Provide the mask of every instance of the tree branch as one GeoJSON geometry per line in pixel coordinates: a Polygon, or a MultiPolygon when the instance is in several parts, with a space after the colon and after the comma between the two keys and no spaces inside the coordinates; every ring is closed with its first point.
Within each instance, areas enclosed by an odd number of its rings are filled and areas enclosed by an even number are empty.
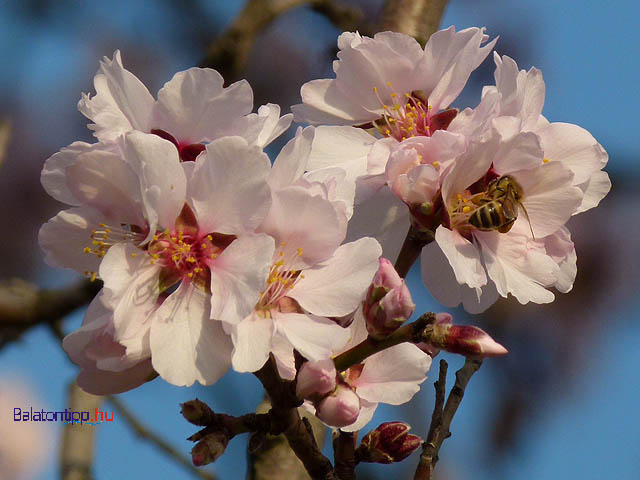
{"type": "Polygon", "coordinates": [[[413,225],[409,228],[400,252],[394,266],[399,275],[405,279],[413,264],[421,254],[422,248],[430,243],[435,239],[431,232],[426,232],[418,231],[413,225]]]}
{"type": "MultiPolygon", "coordinates": [[[[94,434],[96,429],[76,423],[68,423],[64,425],[60,454],[60,479],[65,480],[92,480],[91,469],[93,458],[94,434]]],[[[89,394],[80,389],[74,381],[68,387],[68,407],[71,412],[92,412],[99,407],[102,397],[89,394]]]]}
{"type": "Polygon", "coordinates": [[[237,80],[241,72],[245,67],[254,43],[258,35],[265,29],[279,16],[291,9],[306,4],[326,17],[340,28],[344,30],[355,30],[364,17],[359,9],[345,5],[337,0],[249,0],[229,28],[225,31],[209,46],[207,55],[199,66],[214,68],[220,72],[228,83],[237,80]]]}
{"type": "Polygon", "coordinates": [[[282,431],[287,439],[291,448],[302,462],[313,480],[339,480],[329,459],[323,455],[314,439],[310,423],[300,418],[297,407],[301,404],[295,393],[295,382],[283,380],[279,376],[272,356],[266,363],[259,371],[255,372],[256,377],[260,380],[271,400],[272,406],[271,413],[272,419],[277,425],[273,430],[282,431]]]}
{"type": "Polygon", "coordinates": [[[387,0],[382,17],[382,30],[389,30],[413,36],[423,47],[431,35],[439,29],[440,22],[447,4],[447,0],[387,0]]]}
{"type": "Polygon", "coordinates": [[[357,464],[356,457],[356,448],[357,432],[346,432],[339,430],[334,434],[333,444],[335,469],[340,480],[356,480],[355,469],[357,464]]]}
{"type": "Polygon", "coordinates": [[[0,284],[0,348],[7,343],[16,339],[31,327],[44,323],[51,324],[60,320],[79,308],[89,303],[102,287],[102,281],[83,281],[73,285],[59,289],[40,289],[29,283],[19,279],[14,279],[0,284]]]}

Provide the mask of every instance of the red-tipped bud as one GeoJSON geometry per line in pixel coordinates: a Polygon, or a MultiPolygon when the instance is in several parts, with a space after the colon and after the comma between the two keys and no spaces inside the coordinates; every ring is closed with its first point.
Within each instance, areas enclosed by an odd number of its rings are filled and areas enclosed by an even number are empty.
{"type": "Polygon", "coordinates": [[[369,335],[375,339],[382,339],[388,336],[403,324],[412,314],[415,308],[409,291],[404,281],[397,273],[393,266],[387,259],[381,258],[379,268],[367,293],[363,306],[363,310],[369,335]]]}
{"type": "Polygon", "coordinates": [[[472,326],[461,326],[442,324],[440,325],[434,325],[429,341],[431,345],[449,352],[474,357],[487,357],[504,355],[508,353],[507,349],[493,340],[491,336],[478,327],[472,326]]]}
{"type": "Polygon", "coordinates": [[[195,399],[181,404],[181,413],[187,421],[195,425],[204,426],[208,425],[212,421],[214,414],[208,405],[198,399],[195,399]]]}
{"type": "MultiPolygon", "coordinates": [[[[436,347],[429,343],[423,342],[415,345],[433,358],[439,353],[440,349],[436,347]]],[[[452,324],[453,318],[449,313],[436,313],[435,318],[434,325],[452,324]]]]}
{"type": "Polygon", "coordinates": [[[213,432],[215,433],[208,434],[194,446],[191,453],[192,455],[192,461],[195,466],[201,466],[206,465],[215,461],[223,454],[229,442],[229,436],[222,432],[213,432]]]}
{"type": "Polygon", "coordinates": [[[358,454],[361,461],[387,464],[401,461],[422,445],[422,439],[418,436],[407,433],[412,428],[407,424],[399,421],[382,423],[374,430],[370,432],[362,439],[361,444],[358,449],[358,454]]]}
{"type": "Polygon", "coordinates": [[[335,390],[320,401],[316,407],[316,414],[318,418],[328,425],[339,428],[347,426],[353,423],[357,420],[360,409],[360,400],[356,393],[348,386],[344,384],[339,384],[335,390]]]}
{"type": "Polygon", "coordinates": [[[305,362],[300,369],[297,376],[296,391],[299,398],[311,398],[324,395],[332,391],[336,385],[336,376],[337,374],[333,360],[328,359],[315,362],[305,362]]]}

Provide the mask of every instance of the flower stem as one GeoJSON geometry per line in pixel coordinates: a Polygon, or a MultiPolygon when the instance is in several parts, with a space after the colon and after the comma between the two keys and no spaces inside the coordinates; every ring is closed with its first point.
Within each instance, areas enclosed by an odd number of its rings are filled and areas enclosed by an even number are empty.
{"type": "Polygon", "coordinates": [[[402,278],[405,278],[414,262],[418,259],[423,247],[434,241],[434,236],[432,232],[426,231],[419,231],[412,225],[409,229],[402,247],[395,264],[395,269],[402,278]]]}

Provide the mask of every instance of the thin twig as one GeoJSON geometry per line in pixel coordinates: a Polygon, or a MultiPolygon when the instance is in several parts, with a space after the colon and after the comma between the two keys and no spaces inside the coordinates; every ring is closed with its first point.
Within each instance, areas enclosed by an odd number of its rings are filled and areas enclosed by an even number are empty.
{"type": "MultiPolygon", "coordinates": [[[[95,428],[76,423],[67,423],[63,429],[60,456],[60,479],[65,480],[88,480],[92,478],[91,469],[93,458],[93,452],[95,428]]],[[[74,381],[68,388],[68,409],[73,412],[92,412],[99,407],[102,397],[89,394],[80,389],[74,381]]]]}
{"type": "Polygon", "coordinates": [[[433,475],[433,471],[438,460],[439,451],[445,439],[449,437],[451,434],[449,429],[454,416],[464,396],[465,390],[468,383],[473,374],[478,371],[482,364],[482,359],[474,359],[467,357],[462,368],[456,372],[456,380],[454,385],[450,392],[443,410],[438,435],[433,440],[434,446],[430,447],[431,465],[427,466],[423,465],[422,454],[421,460],[413,480],[430,480],[433,475]]]}
{"type": "Polygon", "coordinates": [[[363,18],[363,14],[359,9],[345,5],[337,0],[249,0],[229,28],[225,31],[209,46],[207,55],[199,66],[216,68],[228,82],[237,80],[240,74],[246,65],[254,43],[258,35],[272,23],[278,17],[293,8],[307,4],[343,29],[348,30],[355,30],[363,18]]]}
{"type": "Polygon", "coordinates": [[[9,143],[12,129],[11,124],[8,119],[0,120],[0,168],[2,167],[8,148],[9,143]]]}
{"type": "Polygon", "coordinates": [[[426,441],[424,442],[419,464],[414,477],[415,480],[427,479],[431,479],[433,472],[433,468],[435,464],[434,459],[437,454],[437,440],[440,436],[442,425],[443,410],[446,396],[446,377],[448,369],[448,364],[444,359],[440,359],[440,364],[439,379],[434,384],[436,395],[435,403],[428,435],[426,441]]]}
{"type": "Polygon", "coordinates": [[[114,396],[106,396],[105,398],[113,407],[118,413],[118,418],[122,417],[125,422],[130,426],[139,437],[148,441],[154,445],[175,461],[183,465],[194,475],[205,480],[214,480],[217,478],[211,473],[195,467],[187,457],[183,455],[174,447],[158,435],[150,430],[138,420],[118,398],[114,396]]]}
{"type": "Polygon", "coordinates": [[[415,38],[420,44],[424,46],[429,38],[438,28],[445,9],[447,4],[447,0],[387,0],[383,13],[382,20],[382,30],[389,30],[409,35],[415,38]]]}

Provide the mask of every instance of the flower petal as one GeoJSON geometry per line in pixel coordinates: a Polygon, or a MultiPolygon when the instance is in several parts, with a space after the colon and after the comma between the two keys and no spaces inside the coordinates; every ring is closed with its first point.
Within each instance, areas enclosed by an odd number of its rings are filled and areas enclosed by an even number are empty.
{"type": "Polygon", "coordinates": [[[370,402],[381,402],[395,405],[399,405],[408,402],[419,390],[419,386],[426,378],[425,374],[429,370],[431,363],[431,357],[423,352],[416,345],[404,343],[389,348],[373,355],[365,360],[362,372],[356,383],[356,392],[362,398],[370,402]]]}
{"type": "Polygon", "coordinates": [[[158,93],[158,100],[154,113],[154,127],[170,132],[180,143],[197,143],[213,140],[232,133],[229,129],[235,120],[248,114],[253,107],[253,93],[247,81],[241,80],[223,89],[224,80],[218,72],[212,69],[195,67],[177,73],[158,93]]]}
{"type": "Polygon", "coordinates": [[[180,163],[177,150],[172,143],[157,136],[138,132],[131,132],[123,137],[122,144],[126,160],[138,176],[146,218],[150,227],[149,237],[153,235],[158,224],[166,229],[173,227],[176,218],[184,206],[186,194],[186,176],[180,163]]]}
{"type": "Polygon", "coordinates": [[[378,403],[374,403],[361,399],[360,406],[360,410],[357,421],[352,424],[348,426],[339,429],[346,432],[354,432],[360,430],[370,422],[377,408],[378,403]]]}
{"type": "Polygon", "coordinates": [[[341,245],[332,257],[324,262],[304,271],[304,278],[300,278],[288,295],[297,300],[301,307],[316,315],[331,317],[338,317],[346,315],[354,311],[357,307],[377,270],[379,258],[382,252],[380,245],[372,238],[366,237],[357,241],[341,245]]]}
{"type": "Polygon", "coordinates": [[[127,369],[119,372],[106,371],[93,368],[82,369],[77,378],[77,384],[86,392],[95,395],[102,395],[117,394],[125,392],[137,387],[152,379],[155,373],[151,363],[151,359],[146,359],[127,369]]]}
{"type": "Polygon", "coordinates": [[[211,273],[211,318],[237,324],[250,314],[258,301],[260,293],[265,287],[272,261],[274,249],[274,242],[271,237],[261,234],[240,236],[227,247],[219,257],[209,262],[211,273]]]}
{"type": "Polygon", "coordinates": [[[306,358],[311,361],[317,361],[329,358],[348,341],[350,331],[325,318],[309,315],[293,313],[273,313],[277,329],[291,344],[297,350],[306,358]]]}
{"type": "Polygon", "coordinates": [[[481,261],[479,249],[472,243],[461,235],[456,231],[452,231],[441,225],[437,229],[435,235],[435,240],[447,258],[454,272],[456,279],[459,284],[465,284],[472,288],[477,288],[486,285],[487,279],[484,268],[481,261]]]}
{"type": "Polygon", "coordinates": [[[190,282],[184,282],[161,305],[155,315],[151,327],[151,339],[152,361],[154,369],[168,382],[180,386],[190,386],[196,381],[204,385],[213,384],[227,372],[231,363],[232,341],[224,332],[220,321],[210,320],[210,305],[209,296],[190,282]]]}
{"type": "Polygon", "coordinates": [[[603,171],[600,171],[593,174],[587,182],[578,186],[584,191],[584,196],[582,202],[574,214],[580,213],[590,209],[596,207],[600,202],[609,192],[611,188],[611,182],[607,173],[603,171]]]}
{"type": "Polygon", "coordinates": [[[40,246],[45,252],[45,262],[52,267],[58,267],[71,268],[82,274],[89,275],[98,270],[102,258],[94,254],[84,252],[85,247],[93,248],[91,235],[92,231],[98,227],[98,223],[103,220],[101,214],[93,209],[85,207],[79,207],[63,211],[59,213],[40,228],[38,239],[40,246]]]}
{"type": "Polygon", "coordinates": [[[214,141],[207,145],[206,151],[198,157],[189,186],[190,201],[197,216],[200,230],[228,234],[239,234],[252,230],[262,222],[270,206],[270,191],[266,180],[269,173],[270,163],[268,158],[258,146],[250,146],[242,137],[226,137],[214,141]]]}
{"type": "Polygon", "coordinates": [[[295,137],[284,146],[276,158],[270,171],[268,181],[270,186],[274,191],[292,184],[300,178],[307,169],[307,165],[314,137],[315,130],[312,126],[304,129],[298,128],[295,137]]]}
{"type": "Polygon", "coordinates": [[[268,359],[272,344],[272,337],[274,333],[274,326],[273,321],[269,318],[262,318],[254,312],[233,328],[231,337],[234,345],[232,364],[235,371],[242,372],[254,372],[260,369],[268,359]]]}
{"type": "Polygon", "coordinates": [[[78,104],[78,108],[82,114],[96,123],[89,125],[90,129],[95,130],[95,136],[102,141],[114,140],[122,134],[132,130],[137,130],[148,132],[150,128],[149,123],[154,100],[148,90],[137,77],[123,67],[119,51],[116,50],[112,59],[105,57],[101,64],[100,69],[94,78],[94,86],[97,94],[92,98],[84,94],[78,104]]]}
{"type": "Polygon", "coordinates": [[[481,247],[488,274],[495,284],[499,293],[505,298],[509,292],[523,305],[529,302],[540,303],[548,303],[554,300],[554,294],[543,287],[555,284],[559,271],[559,267],[553,259],[537,248],[529,248],[527,237],[513,234],[501,234],[497,232],[475,232],[474,235],[481,247]]]}

